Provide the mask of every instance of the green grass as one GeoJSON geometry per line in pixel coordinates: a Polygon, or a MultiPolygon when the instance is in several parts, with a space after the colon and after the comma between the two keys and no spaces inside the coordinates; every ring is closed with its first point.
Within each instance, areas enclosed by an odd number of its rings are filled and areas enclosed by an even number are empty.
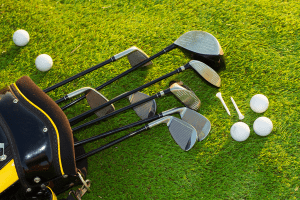
{"type": "MultiPolygon", "coordinates": [[[[154,128],[89,158],[89,171],[88,178],[92,180],[92,193],[87,194],[83,199],[267,199],[300,199],[299,185],[300,163],[299,119],[300,105],[299,101],[300,77],[299,67],[300,41],[300,5],[298,1],[240,1],[203,0],[199,1],[176,0],[170,1],[125,1],[43,0],[19,1],[7,0],[0,3],[0,88],[12,83],[24,75],[28,75],[43,89],[107,59],[133,45],[142,49],[149,55],[153,55],[172,43],[185,32],[192,30],[202,30],[213,34],[219,41],[225,53],[227,69],[219,73],[222,83],[220,90],[205,82],[192,70],[188,70],[158,83],[142,91],[150,95],[168,87],[169,80],[181,80],[191,88],[201,100],[202,104],[199,112],[211,120],[212,128],[208,138],[197,144],[188,152],[183,152],[173,141],[166,126],[162,125],[154,128]],[[251,130],[250,137],[244,142],[235,142],[230,135],[230,127],[239,119],[230,100],[230,95],[234,98],[251,130]],[[252,127],[254,120],[262,115],[268,117],[273,121],[274,129],[268,137],[260,137],[255,134],[252,127]],[[266,95],[270,103],[269,109],[264,114],[256,114],[250,108],[249,103],[252,96],[259,93],[266,95]],[[54,62],[53,68],[46,73],[37,71],[34,64],[35,58],[42,53],[50,55],[54,62]],[[31,37],[28,45],[24,47],[16,47],[12,40],[12,34],[18,29],[26,29],[31,37]],[[233,115],[228,116],[220,102],[215,96],[218,91],[222,92],[223,97],[233,115]]],[[[179,50],[175,50],[154,60],[154,66],[137,70],[100,91],[109,99],[157,78],[187,63],[189,59],[179,50]]],[[[50,93],[54,100],[71,91],[86,86],[96,87],[130,67],[128,62],[125,58],[108,65],[50,93]]],[[[74,134],[80,140],[139,120],[133,111],[129,111],[74,134]]],[[[172,96],[166,96],[157,100],[158,112],[182,105],[172,96]]],[[[65,112],[69,119],[89,109],[87,102],[82,102],[65,112]]],[[[85,146],[87,151],[137,129],[134,128],[85,146]]],[[[115,103],[116,110],[129,104],[125,100],[115,103]]]]}

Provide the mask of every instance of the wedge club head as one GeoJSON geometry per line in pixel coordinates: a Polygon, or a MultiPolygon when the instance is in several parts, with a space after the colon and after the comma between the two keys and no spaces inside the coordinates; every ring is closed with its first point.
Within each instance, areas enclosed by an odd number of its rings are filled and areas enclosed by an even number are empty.
{"type": "MultiPolygon", "coordinates": [[[[152,100],[137,106],[133,108],[137,115],[142,119],[144,119],[152,117],[155,115],[157,107],[156,102],[154,99],[152,100]]],[[[145,94],[140,92],[136,92],[128,97],[129,100],[131,104],[133,104],[144,99],[148,98],[149,96],[145,94]]]]}
{"type": "Polygon", "coordinates": [[[201,103],[200,99],[196,96],[194,92],[185,88],[181,86],[177,83],[175,83],[170,86],[170,88],[171,92],[186,106],[194,110],[198,110],[201,104],[201,103]]]}
{"type": "Polygon", "coordinates": [[[171,135],[177,144],[185,151],[187,151],[191,149],[194,145],[196,141],[197,137],[197,132],[195,128],[193,126],[186,122],[175,117],[171,116],[168,116],[161,118],[152,122],[148,124],[149,128],[150,128],[157,125],[162,123],[166,123],[169,129],[171,135]]]}

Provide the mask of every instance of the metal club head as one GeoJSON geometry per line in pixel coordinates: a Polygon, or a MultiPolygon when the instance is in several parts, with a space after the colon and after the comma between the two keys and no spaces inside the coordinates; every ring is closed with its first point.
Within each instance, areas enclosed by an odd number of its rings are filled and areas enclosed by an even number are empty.
{"type": "MultiPolygon", "coordinates": [[[[151,117],[155,115],[157,107],[156,101],[154,99],[147,102],[137,106],[133,108],[136,113],[141,119],[145,119],[151,117]]],[[[129,100],[131,104],[133,104],[144,99],[148,98],[150,96],[140,92],[136,92],[128,97],[129,100]]]]}
{"type": "Polygon", "coordinates": [[[211,55],[218,55],[222,54],[223,56],[223,52],[221,47],[218,41],[212,34],[202,31],[189,31],[178,38],[174,43],[178,46],[194,53],[200,54],[211,55]]]}
{"type": "Polygon", "coordinates": [[[210,67],[206,64],[202,62],[195,60],[191,60],[189,63],[190,66],[200,75],[207,81],[213,85],[217,87],[220,87],[221,83],[221,80],[218,74],[210,67]]]}
{"type": "Polygon", "coordinates": [[[194,127],[196,129],[197,133],[197,141],[201,141],[205,139],[209,133],[211,128],[211,124],[209,120],[205,117],[199,113],[186,107],[182,107],[178,108],[174,108],[163,112],[162,113],[163,116],[170,115],[175,113],[179,113],[181,117],[182,120],[188,123],[194,127]]]}
{"type": "MultiPolygon", "coordinates": [[[[128,59],[131,66],[133,67],[139,63],[149,58],[149,56],[144,52],[140,49],[134,46],[114,56],[116,60],[117,60],[125,56],[127,56],[128,59]]],[[[144,65],[142,66],[147,66],[152,64],[152,61],[150,61],[144,65]]]]}
{"type": "MultiPolygon", "coordinates": [[[[101,105],[109,101],[108,99],[99,92],[96,90],[90,87],[84,87],[68,94],[67,96],[70,98],[71,98],[80,94],[85,93],[86,93],[86,98],[89,104],[92,109],[101,105]]],[[[95,114],[99,117],[101,117],[105,115],[114,111],[115,109],[114,105],[112,104],[108,106],[95,112],[95,114]]]]}
{"type": "Polygon", "coordinates": [[[182,120],[172,116],[168,116],[161,118],[152,122],[148,124],[149,128],[162,123],[166,123],[172,136],[175,141],[181,148],[182,149],[186,151],[190,150],[194,145],[196,141],[197,137],[197,132],[195,128],[193,126],[186,122],[182,120]]]}
{"type": "Polygon", "coordinates": [[[216,38],[211,34],[203,31],[191,31],[184,34],[173,43],[187,51],[186,53],[190,54],[191,52],[191,57],[192,59],[201,61],[205,63],[211,67],[216,70],[224,69],[226,68],[224,56],[224,53],[220,44],[216,38]]]}
{"type": "Polygon", "coordinates": [[[181,86],[177,83],[175,83],[170,86],[170,88],[171,92],[186,106],[194,110],[198,110],[201,104],[201,103],[200,99],[196,96],[194,92],[185,88],[181,86]]]}

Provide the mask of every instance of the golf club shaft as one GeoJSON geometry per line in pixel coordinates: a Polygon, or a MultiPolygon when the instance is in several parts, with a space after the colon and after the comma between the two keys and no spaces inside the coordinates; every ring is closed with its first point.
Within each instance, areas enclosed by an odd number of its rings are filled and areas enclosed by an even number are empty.
{"type": "MultiPolygon", "coordinates": [[[[176,46],[175,44],[171,44],[171,45],[164,49],[158,53],[152,56],[136,65],[122,73],[108,81],[94,89],[99,90],[105,87],[110,84],[126,75],[131,72],[142,66],[143,66],[150,61],[156,58],[165,53],[170,51],[175,48],[176,48],[176,46]]],[[[70,103],[62,107],[61,109],[64,110],[68,108],[86,98],[86,95],[83,95],[70,103]]],[[[69,98],[65,96],[60,99],[56,101],[56,103],[60,103],[68,99],[69,98]]]]}
{"type": "Polygon", "coordinates": [[[111,142],[98,148],[87,153],[80,156],[76,157],[76,162],[80,160],[84,159],[93,155],[97,153],[114,145],[125,140],[142,132],[143,131],[147,130],[148,129],[148,125],[145,126],[135,131],[122,137],[111,142]]]}
{"type": "Polygon", "coordinates": [[[80,77],[97,69],[105,65],[115,61],[116,59],[113,57],[95,66],[88,69],[73,76],[60,82],[61,83],[58,83],[44,90],[42,90],[46,93],[50,92],[51,91],[68,83],[80,77]]]}
{"type": "Polygon", "coordinates": [[[101,134],[88,138],[74,143],[74,147],[89,143],[96,140],[106,137],[113,134],[130,128],[146,123],[153,121],[162,117],[164,116],[160,114],[149,118],[147,118],[143,120],[138,121],[116,129],[111,130],[101,134]]]}
{"type": "Polygon", "coordinates": [[[191,66],[188,64],[187,64],[183,67],[181,67],[165,75],[150,82],[131,91],[127,92],[122,95],[111,100],[103,104],[102,105],[90,110],[75,117],[69,120],[69,121],[71,125],[72,126],[76,124],[90,116],[93,115],[94,112],[107,106],[119,100],[128,96],[145,88],[166,78],[167,78],[186,69],[191,66]]]}
{"type": "Polygon", "coordinates": [[[170,93],[171,91],[170,89],[166,89],[166,90],[160,92],[147,98],[130,105],[113,112],[110,113],[102,117],[98,118],[95,119],[78,126],[72,129],[72,131],[76,131],[85,127],[93,124],[107,118],[115,115],[119,113],[134,107],[141,104],[145,103],[154,99],[157,98],[161,97],[162,95],[170,93]]]}

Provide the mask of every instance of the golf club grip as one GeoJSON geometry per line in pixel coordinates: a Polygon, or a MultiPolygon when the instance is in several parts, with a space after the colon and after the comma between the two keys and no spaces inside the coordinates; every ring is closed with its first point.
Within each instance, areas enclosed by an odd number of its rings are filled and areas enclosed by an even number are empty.
{"type": "Polygon", "coordinates": [[[80,160],[84,159],[93,155],[114,145],[125,140],[142,132],[143,131],[147,130],[148,129],[148,125],[145,126],[135,131],[122,137],[111,142],[98,148],[87,153],[80,156],[76,157],[76,162],[80,160]]]}
{"type": "Polygon", "coordinates": [[[108,136],[113,134],[130,128],[146,123],[159,119],[159,118],[163,116],[157,115],[155,115],[155,116],[141,120],[137,122],[132,123],[122,127],[109,131],[106,132],[89,138],[79,141],[74,143],[74,147],[78,146],[94,141],[108,136]]]}
{"type": "MultiPolygon", "coordinates": [[[[162,95],[159,93],[156,94],[151,96],[147,98],[130,105],[122,108],[113,112],[110,113],[102,117],[98,118],[95,119],[78,126],[72,129],[72,131],[76,131],[80,129],[93,124],[107,118],[115,115],[119,113],[134,107],[141,104],[145,103],[152,100],[153,99],[160,97],[162,95]]],[[[170,92],[170,89],[167,89],[163,91],[165,95],[166,94],[170,92]]]]}
{"type": "Polygon", "coordinates": [[[110,105],[119,100],[128,96],[145,88],[153,84],[171,76],[182,71],[182,70],[183,69],[179,68],[175,70],[174,71],[167,74],[148,83],[133,90],[125,93],[124,94],[109,101],[95,108],[85,112],[69,120],[69,121],[71,125],[72,126],[76,124],[90,116],[96,111],[110,105]]]}
{"type": "Polygon", "coordinates": [[[97,69],[105,65],[110,63],[111,62],[115,61],[114,57],[111,58],[95,66],[88,69],[73,76],[50,87],[44,90],[42,90],[46,93],[47,93],[70,82],[80,77],[97,69]]]}
{"type": "MultiPolygon", "coordinates": [[[[119,79],[133,71],[140,67],[141,67],[150,61],[158,57],[163,54],[168,52],[177,47],[175,44],[171,44],[166,48],[156,54],[141,62],[129,69],[120,74],[113,78],[101,85],[94,89],[99,90],[114,82],[119,79]]],[[[62,107],[61,109],[64,110],[68,108],[86,98],[86,95],[84,95],[76,99],[70,103],[62,107]]],[[[62,98],[60,99],[59,99],[57,103],[63,102],[66,99],[62,98]]]]}

